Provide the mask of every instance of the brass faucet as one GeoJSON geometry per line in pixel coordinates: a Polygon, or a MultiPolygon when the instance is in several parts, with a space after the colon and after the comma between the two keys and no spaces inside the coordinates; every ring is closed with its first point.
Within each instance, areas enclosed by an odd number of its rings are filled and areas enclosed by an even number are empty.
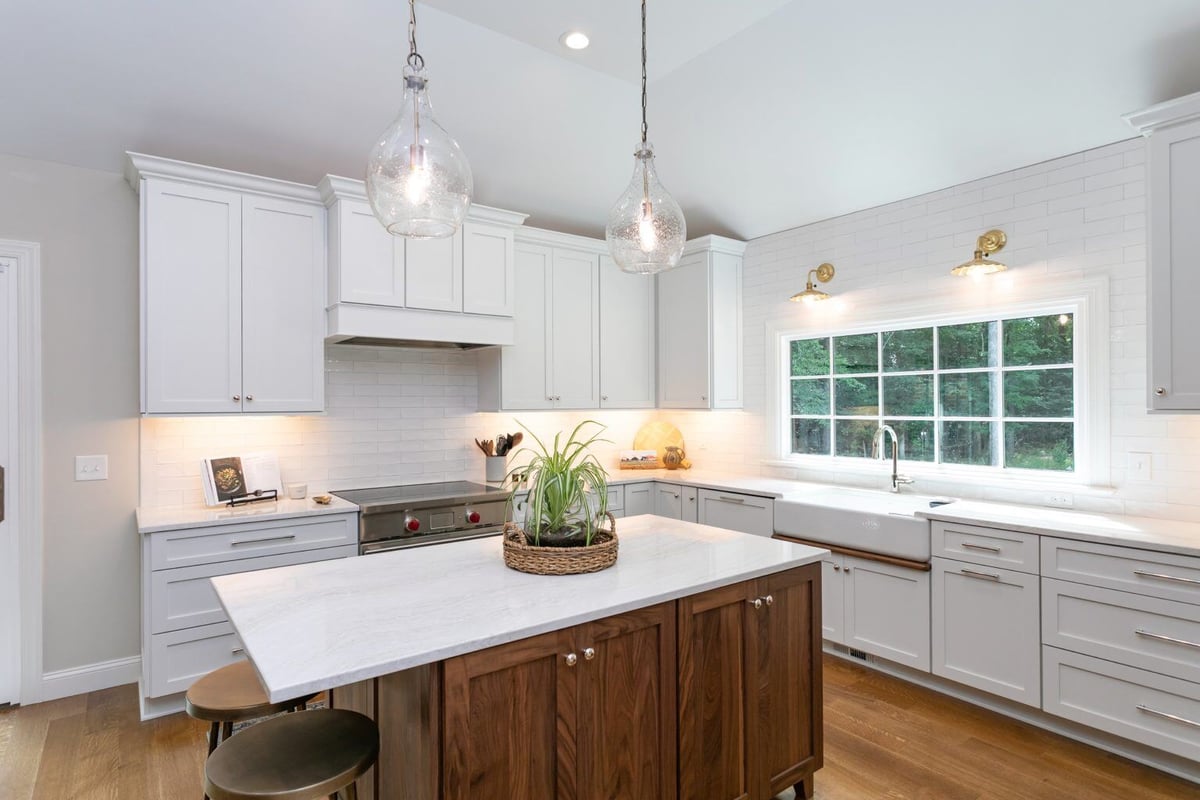
{"type": "Polygon", "coordinates": [[[898,437],[894,429],[889,425],[884,424],[879,427],[873,436],[872,451],[872,458],[883,459],[883,455],[880,451],[881,440],[885,440],[885,435],[890,434],[892,446],[891,452],[892,462],[891,491],[898,494],[900,485],[912,484],[915,480],[909,476],[899,475],[898,470],[898,437]]]}

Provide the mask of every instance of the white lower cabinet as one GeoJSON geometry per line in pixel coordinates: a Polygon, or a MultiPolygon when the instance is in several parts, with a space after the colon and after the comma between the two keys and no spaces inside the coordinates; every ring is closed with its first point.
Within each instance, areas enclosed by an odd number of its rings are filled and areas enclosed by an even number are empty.
{"type": "Polygon", "coordinates": [[[699,522],[698,491],[696,488],[688,486],[682,486],[681,520],[692,522],[699,522]]]}
{"type": "Polygon", "coordinates": [[[678,484],[672,484],[656,482],[654,493],[654,514],[673,519],[683,519],[683,487],[678,484]]]}
{"type": "Polygon", "coordinates": [[[698,493],[698,523],[768,537],[774,534],[774,503],[773,499],[732,492],[701,489],[698,493]]]}
{"type": "Polygon", "coordinates": [[[932,561],[932,672],[936,675],[1019,702],[1038,707],[1041,702],[1040,640],[1038,635],[1039,615],[1038,575],[935,557],[932,561]]]}
{"type": "MultiPolygon", "coordinates": [[[[218,576],[357,555],[357,513],[339,513],[255,523],[251,522],[151,532],[143,535],[142,691],[148,700],[167,698],[185,691],[199,677],[244,658],[240,643],[219,604],[210,579],[218,576]]],[[[179,706],[159,705],[159,709],[178,710],[179,706]]]]}
{"type": "Polygon", "coordinates": [[[922,671],[930,671],[930,572],[853,556],[831,554],[823,564],[823,621],[825,639],[922,671]]]}

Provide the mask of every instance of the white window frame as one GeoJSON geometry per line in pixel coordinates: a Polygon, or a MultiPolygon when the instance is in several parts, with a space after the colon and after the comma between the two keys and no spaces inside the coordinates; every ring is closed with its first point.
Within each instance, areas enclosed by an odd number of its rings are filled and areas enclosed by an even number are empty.
{"type": "MultiPolygon", "coordinates": [[[[903,461],[905,474],[948,484],[1006,486],[1011,488],[1108,487],[1110,482],[1109,367],[1109,293],[1107,277],[1081,279],[1067,283],[1045,280],[1018,288],[1014,275],[990,279],[989,291],[979,291],[976,282],[964,282],[963,292],[893,303],[878,308],[860,309],[847,299],[829,309],[766,323],[766,363],[767,465],[850,478],[879,474],[880,465],[868,459],[830,455],[800,455],[791,453],[790,372],[790,341],[799,338],[818,338],[947,325],[1015,317],[1067,313],[1074,314],[1075,471],[1068,472],[911,461],[903,461]]],[[[812,312],[815,307],[807,305],[801,312],[812,312]]],[[[1031,282],[1034,276],[1021,276],[1031,282]]]]}

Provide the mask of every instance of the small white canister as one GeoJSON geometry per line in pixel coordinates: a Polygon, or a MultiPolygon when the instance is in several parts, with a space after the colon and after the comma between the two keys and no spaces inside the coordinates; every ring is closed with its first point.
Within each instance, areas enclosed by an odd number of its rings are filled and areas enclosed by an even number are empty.
{"type": "Polygon", "coordinates": [[[502,456],[485,456],[485,474],[487,482],[502,483],[507,475],[507,468],[506,457],[502,456]]]}

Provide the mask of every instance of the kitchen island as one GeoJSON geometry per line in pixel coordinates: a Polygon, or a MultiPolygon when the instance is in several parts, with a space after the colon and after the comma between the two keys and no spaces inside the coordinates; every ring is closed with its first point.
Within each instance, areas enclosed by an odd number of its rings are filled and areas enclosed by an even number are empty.
{"type": "Polygon", "coordinates": [[[272,700],[328,689],[336,706],[359,710],[378,720],[382,738],[380,762],[359,788],[365,798],[585,798],[765,800],[793,784],[801,796],[812,796],[814,772],[821,766],[820,550],[681,521],[644,516],[620,520],[620,558],[612,569],[588,575],[552,577],[527,575],[504,567],[498,537],[215,578],[219,598],[272,700]]]}

